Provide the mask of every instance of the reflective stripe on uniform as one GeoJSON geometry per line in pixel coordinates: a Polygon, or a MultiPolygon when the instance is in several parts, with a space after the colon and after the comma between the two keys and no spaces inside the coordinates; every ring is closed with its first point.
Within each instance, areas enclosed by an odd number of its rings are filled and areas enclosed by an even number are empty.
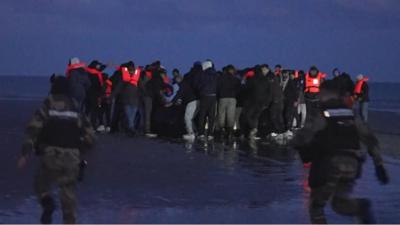
{"type": "Polygon", "coordinates": [[[326,109],[328,110],[324,110],[323,113],[325,117],[337,117],[350,116],[354,116],[354,114],[353,110],[349,109],[326,109]]]}
{"type": "Polygon", "coordinates": [[[49,116],[59,117],[70,118],[77,119],[78,117],[78,113],[73,111],[61,111],[53,110],[49,110],[49,116]]]}

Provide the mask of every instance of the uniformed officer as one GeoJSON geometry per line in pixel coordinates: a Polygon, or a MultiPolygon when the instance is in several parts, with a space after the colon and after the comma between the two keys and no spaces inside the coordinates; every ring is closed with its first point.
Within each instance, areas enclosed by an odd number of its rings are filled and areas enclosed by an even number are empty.
{"type": "Polygon", "coordinates": [[[360,198],[355,199],[348,197],[353,188],[356,179],[360,177],[362,164],[365,159],[365,154],[360,147],[360,142],[366,145],[369,154],[372,158],[376,169],[376,173],[377,177],[382,184],[387,184],[389,180],[388,176],[384,167],[382,158],[379,153],[379,143],[376,137],[362,121],[354,117],[352,109],[347,106],[334,81],[326,81],[321,87],[321,92],[319,97],[321,105],[320,113],[316,115],[296,137],[295,144],[303,161],[313,163],[310,170],[309,183],[311,191],[309,211],[312,223],[327,223],[324,213],[324,208],[327,202],[331,199],[333,208],[339,214],[356,217],[360,223],[371,223],[375,222],[372,212],[370,210],[371,204],[368,199],[360,198]]]}
{"type": "Polygon", "coordinates": [[[70,97],[68,93],[68,84],[66,78],[61,76],[56,76],[52,78],[52,85],[50,94],[45,100],[40,109],[34,113],[33,117],[29,123],[26,130],[26,138],[23,145],[21,154],[17,163],[19,168],[23,168],[32,152],[39,156],[40,159],[39,168],[35,178],[34,187],[38,198],[43,210],[41,218],[41,222],[46,224],[52,222],[52,214],[55,208],[55,204],[51,194],[51,184],[58,184],[63,216],[63,222],[71,224],[76,222],[75,207],[76,209],[75,189],[79,172],[80,156],[80,152],[83,148],[92,146],[94,139],[94,132],[90,123],[80,112],[77,102],[70,97]]]}

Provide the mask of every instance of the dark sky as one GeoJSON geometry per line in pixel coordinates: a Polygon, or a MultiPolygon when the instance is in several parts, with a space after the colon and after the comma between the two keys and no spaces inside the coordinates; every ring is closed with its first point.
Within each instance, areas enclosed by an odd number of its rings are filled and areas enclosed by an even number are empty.
{"type": "Polygon", "coordinates": [[[400,0],[197,0],[12,0],[0,0],[0,74],[31,75],[44,75],[64,71],[68,58],[76,56],[86,61],[97,59],[109,63],[120,63],[131,59],[143,65],[159,58],[170,71],[174,66],[186,71],[194,61],[209,58],[214,60],[218,68],[229,63],[242,67],[262,63],[273,65],[279,63],[286,67],[307,69],[313,64],[329,74],[335,66],[354,75],[361,73],[365,74],[375,81],[400,81],[400,56],[400,0]]]}

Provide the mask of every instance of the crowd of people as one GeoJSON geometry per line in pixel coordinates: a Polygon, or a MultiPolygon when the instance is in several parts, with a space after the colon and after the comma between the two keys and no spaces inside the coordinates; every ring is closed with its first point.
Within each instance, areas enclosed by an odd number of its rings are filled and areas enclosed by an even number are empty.
{"type": "Polygon", "coordinates": [[[373,161],[378,180],[383,184],[390,182],[379,149],[379,141],[367,125],[368,113],[368,78],[358,75],[355,84],[349,75],[334,68],[332,79],[327,79],[327,75],[313,65],[307,72],[283,68],[277,64],[273,70],[265,64],[239,70],[232,65],[223,66],[222,71],[217,71],[212,61],[195,62],[187,74],[182,75],[177,68],[172,71],[172,80],[167,74],[166,70],[158,60],[144,67],[137,66],[131,61],[119,65],[112,76],[108,76],[104,71],[107,65],[95,60],[87,66],[77,58],[71,58],[65,75],[52,75],[50,93],[28,124],[22,150],[17,162],[18,168],[23,168],[33,152],[39,157],[40,161],[35,179],[35,191],[42,208],[41,223],[52,223],[52,215],[55,209],[55,202],[52,196],[52,183],[59,185],[64,224],[76,223],[76,203],[75,188],[78,180],[82,180],[86,161],[82,159],[82,152],[94,145],[96,139],[93,127],[99,132],[126,133],[131,136],[143,134],[149,137],[165,136],[172,137],[182,137],[186,140],[212,140],[215,136],[222,141],[232,141],[237,137],[250,140],[249,144],[261,137],[268,137],[276,140],[293,138],[293,130],[300,128],[291,143],[298,152],[303,162],[310,165],[308,183],[311,188],[309,210],[311,222],[319,224],[327,222],[324,212],[324,207],[331,198],[334,210],[340,214],[357,217],[361,223],[371,223],[375,221],[369,200],[362,198],[351,199],[349,195],[360,174],[365,155],[361,147],[361,143],[367,146],[367,150],[373,161]]]}
{"type": "MultiPolygon", "coordinates": [[[[92,124],[98,132],[125,132],[131,135],[144,134],[149,137],[164,136],[182,137],[186,140],[201,139],[213,139],[215,136],[231,140],[235,137],[246,137],[252,139],[258,139],[264,137],[278,138],[283,137],[292,138],[293,130],[304,127],[307,118],[311,118],[318,106],[318,96],[320,84],[327,78],[327,74],[321,72],[317,67],[313,66],[307,71],[288,69],[283,69],[281,65],[276,65],[273,70],[266,64],[256,65],[250,68],[239,69],[232,65],[227,65],[219,72],[212,61],[208,60],[195,62],[189,72],[182,75],[178,69],[173,69],[171,78],[167,75],[167,71],[159,60],[143,67],[136,65],[131,61],[118,65],[111,77],[103,71],[109,66],[96,60],[86,65],[77,58],[71,58],[66,73],[69,84],[71,96],[79,103],[80,107],[90,119],[92,124]]],[[[366,122],[368,116],[368,86],[366,77],[359,75],[355,85],[348,73],[342,73],[337,69],[333,69],[333,79],[337,80],[342,94],[348,97],[350,102],[359,102],[360,114],[366,122]]]]}

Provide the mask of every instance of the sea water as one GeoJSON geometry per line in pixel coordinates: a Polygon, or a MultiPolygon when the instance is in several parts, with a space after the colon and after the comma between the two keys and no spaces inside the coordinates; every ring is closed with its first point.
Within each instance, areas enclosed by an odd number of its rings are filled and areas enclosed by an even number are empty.
{"type": "MultiPolygon", "coordinates": [[[[41,100],[48,94],[50,85],[49,81],[49,77],[37,76],[1,76],[0,89],[0,100],[11,100],[30,101],[41,100]]],[[[400,114],[400,83],[378,83],[370,82],[370,109],[371,111],[394,112],[400,114]]]]}

